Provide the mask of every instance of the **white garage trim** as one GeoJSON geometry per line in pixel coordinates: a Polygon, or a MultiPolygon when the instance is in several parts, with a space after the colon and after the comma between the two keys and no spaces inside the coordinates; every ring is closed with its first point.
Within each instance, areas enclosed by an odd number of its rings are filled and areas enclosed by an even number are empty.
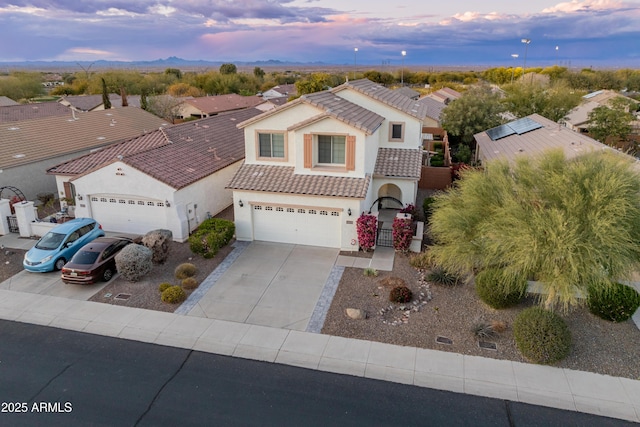
{"type": "Polygon", "coordinates": [[[341,217],[342,209],[336,208],[294,205],[289,205],[255,202],[250,202],[253,227],[253,239],[266,241],[337,248],[341,247],[341,217]]]}
{"type": "Polygon", "coordinates": [[[101,224],[104,230],[124,233],[143,234],[154,229],[167,228],[166,220],[167,208],[166,203],[163,201],[140,197],[125,195],[93,194],[89,196],[90,200],[92,217],[101,224]]]}

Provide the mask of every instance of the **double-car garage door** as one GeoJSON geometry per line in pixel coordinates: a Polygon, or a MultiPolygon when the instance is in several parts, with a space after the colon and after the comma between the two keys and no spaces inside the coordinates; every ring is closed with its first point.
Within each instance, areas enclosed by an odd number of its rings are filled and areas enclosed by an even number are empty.
{"type": "Polygon", "coordinates": [[[251,206],[254,236],[254,240],[258,240],[305,245],[339,248],[341,244],[341,211],[324,208],[294,207],[288,206],[277,206],[265,204],[255,204],[251,206]]]}
{"type": "Polygon", "coordinates": [[[92,217],[101,224],[104,230],[126,233],[143,234],[151,230],[162,228],[167,228],[166,221],[166,207],[164,202],[156,200],[137,198],[121,195],[93,195],[90,197],[92,217]]]}

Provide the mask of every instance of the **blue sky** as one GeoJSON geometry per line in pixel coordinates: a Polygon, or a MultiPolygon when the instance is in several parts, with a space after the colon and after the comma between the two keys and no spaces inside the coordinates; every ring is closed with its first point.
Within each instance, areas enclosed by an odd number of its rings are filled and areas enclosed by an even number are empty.
{"type": "Polygon", "coordinates": [[[406,51],[404,65],[523,65],[525,54],[528,67],[553,65],[640,68],[640,0],[494,1],[352,0],[0,0],[0,62],[34,60],[93,61],[97,60],[118,61],[151,60],[173,56],[187,59],[231,62],[271,60],[379,66],[383,64],[398,65],[404,61],[400,51],[406,51]],[[528,46],[520,42],[524,38],[532,40],[528,46]]]}

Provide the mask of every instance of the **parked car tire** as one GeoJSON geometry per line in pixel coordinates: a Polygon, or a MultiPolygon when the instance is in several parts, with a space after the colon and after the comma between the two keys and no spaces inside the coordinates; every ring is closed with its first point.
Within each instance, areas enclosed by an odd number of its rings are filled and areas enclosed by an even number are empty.
{"type": "Polygon", "coordinates": [[[110,268],[106,268],[103,272],[102,278],[104,282],[108,282],[113,276],[113,270],[110,268]]]}
{"type": "Polygon", "coordinates": [[[60,259],[56,260],[54,267],[56,271],[60,271],[64,266],[66,264],[66,260],[63,258],[58,258],[60,259]]]}

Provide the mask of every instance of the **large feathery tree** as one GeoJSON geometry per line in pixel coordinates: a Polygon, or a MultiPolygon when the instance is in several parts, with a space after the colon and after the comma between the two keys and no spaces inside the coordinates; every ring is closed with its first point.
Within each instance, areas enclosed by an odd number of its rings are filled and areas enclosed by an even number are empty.
{"type": "Polygon", "coordinates": [[[542,302],[550,309],[560,306],[565,309],[578,302],[576,296],[592,286],[605,287],[629,277],[640,265],[640,175],[631,157],[616,152],[592,152],[573,159],[566,159],[563,152],[553,150],[533,159],[522,156],[512,165],[502,161],[491,162],[482,170],[470,170],[463,173],[462,178],[453,189],[436,197],[430,222],[435,243],[431,251],[436,262],[449,270],[467,273],[490,267],[502,268],[506,281],[524,275],[540,282],[545,292],[542,302]]]}

